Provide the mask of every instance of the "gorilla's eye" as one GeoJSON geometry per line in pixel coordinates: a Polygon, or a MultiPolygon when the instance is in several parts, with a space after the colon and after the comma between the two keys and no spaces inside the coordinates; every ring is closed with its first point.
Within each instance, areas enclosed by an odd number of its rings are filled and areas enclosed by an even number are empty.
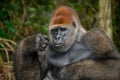
{"type": "Polygon", "coordinates": [[[66,31],[68,29],[64,28],[61,28],[61,31],[66,31]]]}
{"type": "Polygon", "coordinates": [[[56,34],[58,33],[57,29],[53,29],[52,28],[51,33],[55,35],[56,34]]]}
{"type": "Polygon", "coordinates": [[[76,24],[74,20],[72,23],[72,24],[76,29],[76,24]]]}

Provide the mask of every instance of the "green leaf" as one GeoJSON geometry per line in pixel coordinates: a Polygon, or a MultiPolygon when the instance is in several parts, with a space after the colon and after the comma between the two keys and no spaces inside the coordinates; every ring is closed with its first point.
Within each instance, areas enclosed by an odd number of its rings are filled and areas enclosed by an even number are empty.
{"type": "Polygon", "coordinates": [[[30,7],[29,6],[28,11],[33,12],[37,11],[36,10],[36,8],[34,7],[30,7]]]}
{"type": "Polygon", "coordinates": [[[4,29],[0,29],[0,37],[3,38],[7,38],[8,36],[4,29]]]}
{"type": "Polygon", "coordinates": [[[8,28],[10,31],[10,32],[15,33],[15,29],[13,25],[10,21],[6,20],[5,23],[8,28]]]}

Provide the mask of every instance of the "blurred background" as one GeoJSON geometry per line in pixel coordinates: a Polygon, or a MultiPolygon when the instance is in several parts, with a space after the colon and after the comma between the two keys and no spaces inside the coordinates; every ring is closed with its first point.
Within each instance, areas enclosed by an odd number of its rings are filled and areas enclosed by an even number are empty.
{"type": "Polygon", "coordinates": [[[95,27],[102,28],[111,39],[113,40],[116,47],[119,52],[120,50],[120,0],[0,0],[0,80],[14,80],[13,72],[12,67],[12,59],[15,47],[22,39],[33,34],[39,33],[48,34],[48,28],[49,22],[51,15],[55,8],[59,7],[57,6],[65,5],[70,7],[74,9],[78,14],[82,24],[85,28],[87,30],[88,30],[95,27]]]}

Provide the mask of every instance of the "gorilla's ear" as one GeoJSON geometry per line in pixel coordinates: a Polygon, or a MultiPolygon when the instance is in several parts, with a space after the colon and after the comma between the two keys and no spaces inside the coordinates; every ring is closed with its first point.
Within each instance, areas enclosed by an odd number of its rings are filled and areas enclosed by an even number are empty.
{"type": "Polygon", "coordinates": [[[74,26],[76,29],[76,25],[75,21],[72,21],[73,28],[74,26]]]}

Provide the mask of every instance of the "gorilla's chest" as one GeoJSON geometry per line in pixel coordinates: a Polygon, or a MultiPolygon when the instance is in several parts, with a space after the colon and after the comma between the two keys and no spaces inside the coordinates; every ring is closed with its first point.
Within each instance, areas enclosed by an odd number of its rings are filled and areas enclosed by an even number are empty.
{"type": "Polygon", "coordinates": [[[75,43],[71,48],[72,49],[68,49],[70,50],[64,53],[59,53],[55,52],[50,49],[47,55],[48,59],[49,62],[54,65],[60,67],[67,65],[72,63],[77,62],[84,59],[89,58],[91,56],[91,52],[83,45],[79,43],[75,43]]]}

